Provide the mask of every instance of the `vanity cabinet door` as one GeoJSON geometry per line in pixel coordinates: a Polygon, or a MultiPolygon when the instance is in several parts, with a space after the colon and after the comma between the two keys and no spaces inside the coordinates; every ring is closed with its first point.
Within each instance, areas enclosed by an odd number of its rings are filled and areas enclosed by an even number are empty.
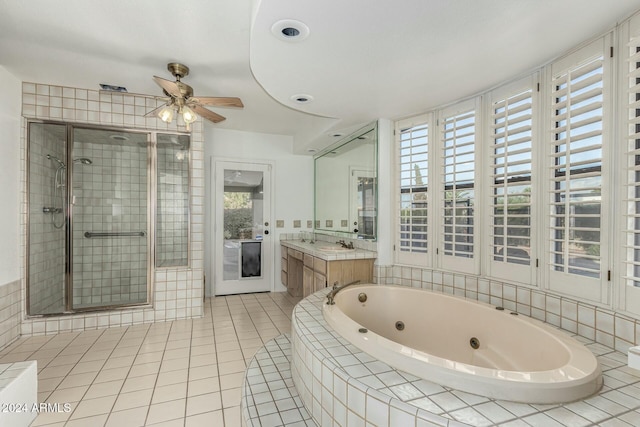
{"type": "Polygon", "coordinates": [[[316,292],[327,287],[327,280],[326,275],[318,271],[314,271],[314,291],[316,292]]]}
{"type": "Polygon", "coordinates": [[[307,266],[303,266],[303,297],[307,297],[314,292],[314,271],[307,266]]]}

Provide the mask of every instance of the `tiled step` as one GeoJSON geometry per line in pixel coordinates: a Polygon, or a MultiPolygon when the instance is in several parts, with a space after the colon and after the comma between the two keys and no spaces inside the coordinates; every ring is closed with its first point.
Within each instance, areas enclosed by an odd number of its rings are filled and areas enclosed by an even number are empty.
{"type": "Polygon", "coordinates": [[[242,388],[241,405],[242,422],[245,427],[261,427],[265,426],[274,427],[282,426],[293,427],[317,427],[299,397],[291,376],[291,345],[289,335],[283,334],[270,341],[256,353],[247,368],[242,388]]]}

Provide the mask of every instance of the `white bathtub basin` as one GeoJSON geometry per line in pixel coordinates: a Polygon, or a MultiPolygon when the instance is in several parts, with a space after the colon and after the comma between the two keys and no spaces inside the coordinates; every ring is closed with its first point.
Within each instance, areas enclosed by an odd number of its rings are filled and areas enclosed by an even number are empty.
{"type": "Polygon", "coordinates": [[[574,401],[588,396],[598,391],[602,385],[601,369],[595,356],[583,345],[564,333],[533,319],[497,310],[492,306],[447,295],[402,286],[358,285],[340,291],[335,298],[335,305],[323,305],[323,315],[328,324],[341,335],[360,349],[396,368],[445,386],[493,398],[528,403],[557,403],[574,401]],[[358,298],[361,293],[366,294],[366,302],[361,303],[358,298]],[[396,327],[397,322],[402,322],[402,331],[396,327]],[[471,340],[479,345],[472,348],[471,340]]]}

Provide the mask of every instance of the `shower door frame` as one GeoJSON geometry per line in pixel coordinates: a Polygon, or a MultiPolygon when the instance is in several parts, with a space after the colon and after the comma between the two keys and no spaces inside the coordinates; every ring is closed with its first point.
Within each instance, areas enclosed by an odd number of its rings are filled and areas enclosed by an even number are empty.
{"type": "MultiPolygon", "coordinates": [[[[26,186],[24,194],[27,214],[25,223],[26,227],[25,266],[26,298],[25,304],[27,316],[32,318],[79,314],[87,312],[103,311],[136,307],[153,307],[154,274],[155,268],[155,248],[157,185],[157,134],[164,134],[187,135],[191,140],[191,134],[187,132],[125,128],[50,120],[28,119],[26,123],[26,186]],[[147,134],[147,230],[148,234],[147,243],[147,297],[145,302],[114,304],[82,308],[73,308],[73,203],[69,202],[73,196],[73,162],[67,161],[72,158],[74,129],[85,129],[103,131],[147,134]],[[30,278],[29,274],[30,264],[29,246],[30,242],[30,168],[30,126],[35,123],[45,125],[49,124],[65,126],[67,171],[66,176],[66,196],[67,214],[65,218],[65,228],[64,311],[59,313],[35,314],[30,313],[30,278]]],[[[191,268],[191,211],[189,202],[187,233],[188,238],[187,247],[187,254],[188,264],[183,268],[191,268]]],[[[188,176],[192,177],[192,158],[189,154],[188,176]]],[[[192,193],[189,189],[189,200],[192,193]]]]}

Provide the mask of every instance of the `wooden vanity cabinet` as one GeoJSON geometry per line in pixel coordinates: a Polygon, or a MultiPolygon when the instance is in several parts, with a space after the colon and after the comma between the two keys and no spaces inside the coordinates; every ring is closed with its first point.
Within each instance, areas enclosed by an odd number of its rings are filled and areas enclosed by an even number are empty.
{"type": "Polygon", "coordinates": [[[337,284],[341,286],[359,280],[363,283],[370,283],[373,279],[373,269],[374,259],[327,260],[281,245],[281,283],[286,287],[289,294],[295,297],[305,297],[323,288],[337,284]]]}

